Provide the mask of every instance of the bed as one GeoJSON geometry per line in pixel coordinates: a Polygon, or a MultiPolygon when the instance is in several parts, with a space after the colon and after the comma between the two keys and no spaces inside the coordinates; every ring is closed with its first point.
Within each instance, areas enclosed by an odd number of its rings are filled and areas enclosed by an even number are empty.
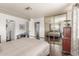
{"type": "Polygon", "coordinates": [[[48,37],[52,38],[50,40],[52,41],[54,38],[57,42],[61,37],[61,33],[59,31],[56,30],[48,32],[47,37],[48,37]]]}
{"type": "Polygon", "coordinates": [[[45,56],[49,54],[49,44],[47,42],[40,40],[39,40],[32,38],[20,38],[22,39],[18,39],[10,42],[5,43],[7,42],[3,43],[1,43],[0,46],[0,56],[45,56]]]}

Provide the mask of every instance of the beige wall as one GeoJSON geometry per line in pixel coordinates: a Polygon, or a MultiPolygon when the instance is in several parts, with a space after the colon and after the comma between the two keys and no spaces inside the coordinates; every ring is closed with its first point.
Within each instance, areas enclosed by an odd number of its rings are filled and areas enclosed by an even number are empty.
{"type": "Polygon", "coordinates": [[[78,44],[79,38],[79,29],[78,31],[79,25],[79,16],[78,18],[79,14],[79,8],[74,7],[73,12],[72,16],[73,15],[72,19],[73,19],[72,25],[73,23],[72,34],[72,51],[71,49],[72,55],[76,55],[74,56],[79,55],[78,51],[79,53],[79,47],[78,49],[79,45],[78,46],[79,42],[78,44]]]}
{"type": "Polygon", "coordinates": [[[15,38],[16,40],[16,35],[26,32],[26,29],[22,31],[22,30],[19,29],[19,24],[25,24],[26,26],[27,19],[25,19],[13,16],[1,13],[0,14],[0,32],[1,38],[1,42],[6,42],[6,19],[11,20],[13,20],[15,23],[15,38]]]}
{"type": "Polygon", "coordinates": [[[71,23],[72,28],[72,32],[71,35],[72,35],[71,39],[72,37],[71,42],[71,54],[75,56],[78,56],[79,54],[79,8],[72,6],[70,10],[68,11],[67,15],[67,19],[69,19],[73,21],[71,22],[72,24],[71,23]]]}

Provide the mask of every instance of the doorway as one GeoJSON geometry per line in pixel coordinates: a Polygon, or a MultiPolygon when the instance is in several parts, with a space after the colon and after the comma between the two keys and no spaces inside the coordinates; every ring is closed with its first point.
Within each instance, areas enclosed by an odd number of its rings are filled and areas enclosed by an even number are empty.
{"type": "Polygon", "coordinates": [[[40,22],[35,22],[35,37],[36,39],[40,39],[39,31],[40,29],[40,22]]]}
{"type": "Polygon", "coordinates": [[[6,20],[6,41],[11,41],[15,39],[15,22],[12,20],[6,20]]]}
{"type": "Polygon", "coordinates": [[[29,37],[29,22],[26,22],[26,33],[28,39],[29,37]]]}

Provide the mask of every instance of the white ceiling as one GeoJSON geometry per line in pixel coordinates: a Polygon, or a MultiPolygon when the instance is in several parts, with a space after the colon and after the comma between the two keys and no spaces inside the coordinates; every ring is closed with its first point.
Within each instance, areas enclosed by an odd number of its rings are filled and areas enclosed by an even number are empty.
{"type": "Polygon", "coordinates": [[[33,17],[31,18],[35,17],[48,16],[55,15],[59,13],[62,13],[63,12],[65,8],[66,8],[71,4],[65,3],[54,3],[56,4],[52,3],[0,3],[0,12],[10,14],[16,16],[18,16],[24,18],[29,18],[33,17]],[[26,7],[30,7],[33,9],[31,10],[25,10],[26,7]]]}

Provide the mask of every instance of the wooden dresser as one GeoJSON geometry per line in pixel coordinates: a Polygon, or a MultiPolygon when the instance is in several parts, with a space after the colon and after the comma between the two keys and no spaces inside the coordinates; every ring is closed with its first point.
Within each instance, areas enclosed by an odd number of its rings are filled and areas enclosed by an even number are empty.
{"type": "Polygon", "coordinates": [[[71,52],[71,27],[64,27],[63,30],[63,38],[62,43],[63,53],[65,53],[70,54],[71,52]]]}

